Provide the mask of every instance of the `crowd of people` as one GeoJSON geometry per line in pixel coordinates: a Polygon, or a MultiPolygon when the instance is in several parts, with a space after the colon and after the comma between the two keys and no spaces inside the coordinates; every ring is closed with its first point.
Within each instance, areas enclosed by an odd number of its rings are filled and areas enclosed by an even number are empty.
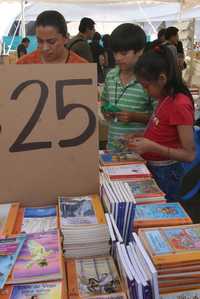
{"type": "Polygon", "coordinates": [[[195,146],[193,134],[194,114],[194,104],[189,89],[183,81],[181,73],[185,67],[183,47],[178,37],[178,29],[173,26],[158,32],[158,39],[150,44],[146,44],[146,35],[142,28],[136,25],[129,23],[119,25],[110,35],[102,36],[95,31],[95,23],[92,19],[86,18],[81,19],[78,35],[69,40],[65,19],[61,14],[55,11],[45,11],[38,16],[36,22],[36,35],[38,43],[38,49],[32,53],[24,55],[18,60],[17,64],[37,63],[79,63],[96,62],[98,71],[98,82],[105,82],[101,97],[103,113],[108,122],[108,149],[114,150],[116,142],[123,140],[126,144],[127,148],[141,154],[147,162],[149,168],[160,187],[166,194],[168,201],[180,200],[180,190],[181,182],[184,172],[181,162],[192,162],[195,157],[195,146]],[[93,40],[89,45],[88,40],[93,40]]]}

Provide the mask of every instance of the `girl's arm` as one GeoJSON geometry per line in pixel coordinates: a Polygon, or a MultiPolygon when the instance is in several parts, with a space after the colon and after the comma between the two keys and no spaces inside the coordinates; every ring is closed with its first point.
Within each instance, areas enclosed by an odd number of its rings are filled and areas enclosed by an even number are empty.
{"type": "Polygon", "coordinates": [[[135,138],[133,142],[128,147],[133,149],[140,154],[142,154],[146,152],[153,152],[163,156],[169,159],[170,160],[175,160],[180,161],[191,162],[194,160],[195,156],[195,146],[194,141],[193,126],[182,125],[177,127],[182,147],[182,148],[175,149],[177,148],[170,148],[159,144],[146,138],[135,138]]]}

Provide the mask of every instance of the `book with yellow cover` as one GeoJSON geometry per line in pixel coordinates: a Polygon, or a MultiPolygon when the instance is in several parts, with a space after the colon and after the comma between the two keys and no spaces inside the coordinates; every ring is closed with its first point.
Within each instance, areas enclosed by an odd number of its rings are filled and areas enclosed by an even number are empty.
{"type": "Polygon", "coordinates": [[[12,203],[10,204],[0,204],[0,235],[8,235],[13,234],[14,227],[17,215],[19,208],[19,203],[12,203]]]}
{"type": "Polygon", "coordinates": [[[199,262],[200,258],[200,224],[193,224],[191,225],[187,225],[168,227],[151,228],[139,229],[139,234],[140,238],[151,257],[153,261],[156,266],[174,264],[179,263],[179,264],[183,263],[194,262],[194,261],[199,262]]]}
{"type": "Polygon", "coordinates": [[[71,259],[67,260],[68,286],[68,293],[69,299],[94,298],[111,298],[126,299],[125,294],[123,291],[120,279],[115,265],[112,256],[102,256],[104,257],[89,258],[75,259],[71,259]]]}
{"type": "Polygon", "coordinates": [[[192,221],[188,214],[186,213],[180,204],[175,202],[176,203],[160,203],[141,205],[137,205],[136,207],[136,211],[134,219],[134,229],[149,227],[168,226],[180,225],[185,224],[192,224],[192,221]]]}

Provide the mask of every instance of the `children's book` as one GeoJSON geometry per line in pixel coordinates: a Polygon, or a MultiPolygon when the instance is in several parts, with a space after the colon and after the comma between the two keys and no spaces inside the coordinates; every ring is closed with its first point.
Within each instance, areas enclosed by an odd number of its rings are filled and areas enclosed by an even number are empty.
{"type": "Polygon", "coordinates": [[[112,166],[105,166],[101,168],[103,168],[103,172],[112,180],[118,180],[123,179],[123,180],[127,179],[142,178],[147,177],[151,177],[151,175],[148,169],[145,164],[139,163],[133,163],[135,164],[112,166]]]}
{"type": "Polygon", "coordinates": [[[113,260],[110,256],[103,257],[89,258],[75,259],[71,259],[67,260],[68,284],[68,294],[70,299],[75,298],[117,298],[121,299],[125,298],[122,288],[120,278],[113,260]]]}
{"type": "Polygon", "coordinates": [[[57,221],[57,214],[56,207],[52,206],[49,207],[27,208],[24,209],[24,217],[22,227],[22,231],[26,233],[38,233],[56,229],[58,228],[57,221]]]}
{"type": "Polygon", "coordinates": [[[139,226],[141,228],[143,227],[164,226],[168,226],[186,224],[192,224],[192,220],[191,219],[179,203],[154,203],[156,204],[137,205],[136,207],[136,211],[134,221],[134,227],[136,230],[139,226]]]}
{"type": "Polygon", "coordinates": [[[19,203],[13,203],[11,204],[0,204],[0,235],[9,235],[13,233],[13,231],[17,215],[19,207],[19,203]]]}
{"type": "Polygon", "coordinates": [[[13,270],[9,279],[8,283],[12,284],[19,283],[38,282],[45,281],[62,279],[63,274],[62,263],[61,242],[59,232],[55,230],[43,233],[36,233],[27,235],[27,238],[14,266],[13,270]]]}
{"type": "Polygon", "coordinates": [[[149,253],[155,265],[164,265],[176,263],[191,262],[200,260],[200,224],[194,224],[190,225],[186,225],[167,227],[151,228],[139,229],[139,235],[146,249],[149,253]]]}
{"type": "Polygon", "coordinates": [[[19,236],[15,236],[6,238],[0,238],[0,288],[1,290],[4,286],[7,280],[8,276],[12,269],[14,265],[22,247],[27,236],[23,235],[17,235],[19,236]]]}
{"type": "Polygon", "coordinates": [[[104,150],[100,150],[102,151],[99,151],[100,158],[100,162],[102,166],[117,165],[129,164],[141,162],[142,163],[144,163],[144,161],[142,157],[138,154],[133,152],[115,152],[104,150]]]}
{"type": "Polygon", "coordinates": [[[62,299],[62,285],[61,281],[56,281],[54,282],[48,282],[37,284],[30,284],[20,285],[14,286],[11,295],[10,299],[62,299]]]}
{"type": "Polygon", "coordinates": [[[129,185],[133,194],[134,194],[135,198],[149,198],[160,197],[164,197],[165,195],[160,189],[153,178],[147,178],[145,179],[140,179],[132,181],[127,181],[127,182],[129,185]]]}

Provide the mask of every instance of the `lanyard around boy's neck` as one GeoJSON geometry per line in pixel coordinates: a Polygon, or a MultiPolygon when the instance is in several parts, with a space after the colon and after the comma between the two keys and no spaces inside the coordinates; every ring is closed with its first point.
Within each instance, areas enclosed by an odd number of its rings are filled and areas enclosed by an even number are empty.
{"type": "Polygon", "coordinates": [[[115,93],[114,102],[116,106],[118,104],[120,100],[123,96],[128,88],[132,85],[133,86],[139,82],[135,81],[134,82],[133,84],[127,84],[123,89],[119,96],[117,96],[118,82],[119,81],[116,81],[115,86],[115,93]]]}

